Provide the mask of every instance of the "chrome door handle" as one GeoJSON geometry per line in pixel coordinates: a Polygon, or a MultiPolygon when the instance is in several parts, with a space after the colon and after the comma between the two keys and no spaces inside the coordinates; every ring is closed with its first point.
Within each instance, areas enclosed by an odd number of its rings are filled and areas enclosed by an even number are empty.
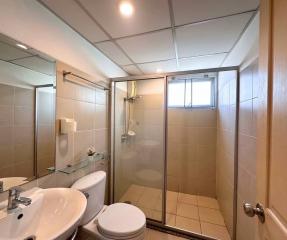
{"type": "Polygon", "coordinates": [[[246,215],[250,217],[254,217],[256,215],[261,223],[264,223],[265,221],[265,215],[263,206],[259,203],[256,204],[256,207],[253,207],[252,204],[246,203],[244,203],[243,206],[244,211],[246,215]]]}

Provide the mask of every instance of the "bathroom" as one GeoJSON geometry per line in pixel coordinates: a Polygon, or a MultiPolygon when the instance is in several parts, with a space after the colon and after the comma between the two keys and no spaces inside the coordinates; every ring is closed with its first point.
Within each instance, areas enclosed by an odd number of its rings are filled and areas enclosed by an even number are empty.
{"type": "Polygon", "coordinates": [[[2,0],[0,11],[0,105],[0,240],[30,240],[67,239],[80,240],[103,239],[179,240],[185,239],[230,240],[276,240],[287,239],[286,184],[286,110],[286,41],[287,37],[285,15],[287,5],[284,0],[221,0],[217,1],[201,0],[12,0],[2,0]]]}

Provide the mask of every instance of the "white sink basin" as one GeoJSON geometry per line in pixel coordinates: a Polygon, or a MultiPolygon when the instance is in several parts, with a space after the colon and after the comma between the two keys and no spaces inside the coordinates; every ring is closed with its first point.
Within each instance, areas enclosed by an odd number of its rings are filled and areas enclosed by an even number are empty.
{"type": "Polygon", "coordinates": [[[29,194],[24,194],[22,195],[32,199],[31,205],[24,207],[26,206],[19,205],[19,209],[12,213],[8,214],[6,210],[0,211],[0,240],[21,240],[25,239],[48,240],[56,239],[59,240],[66,240],[74,231],[78,226],[86,208],[87,201],[84,195],[80,192],[74,189],[66,188],[52,188],[50,189],[38,189],[29,194]]]}

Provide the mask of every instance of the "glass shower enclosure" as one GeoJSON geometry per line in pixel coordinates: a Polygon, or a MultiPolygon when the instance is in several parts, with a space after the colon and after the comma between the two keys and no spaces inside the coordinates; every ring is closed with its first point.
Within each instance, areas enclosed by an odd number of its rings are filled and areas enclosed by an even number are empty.
{"type": "Polygon", "coordinates": [[[113,202],[123,202],[132,204],[140,208],[146,214],[147,218],[159,222],[163,222],[164,196],[165,138],[165,78],[154,78],[156,79],[117,82],[113,82],[112,127],[112,156],[114,160],[112,163],[112,196],[113,202]]]}
{"type": "Polygon", "coordinates": [[[188,237],[198,237],[204,239],[236,239],[237,189],[238,153],[237,149],[238,127],[238,75],[237,68],[213,69],[174,73],[162,77],[156,76],[145,76],[141,78],[133,78],[117,79],[112,82],[111,137],[111,202],[125,202],[139,207],[145,214],[150,225],[188,237]]]}

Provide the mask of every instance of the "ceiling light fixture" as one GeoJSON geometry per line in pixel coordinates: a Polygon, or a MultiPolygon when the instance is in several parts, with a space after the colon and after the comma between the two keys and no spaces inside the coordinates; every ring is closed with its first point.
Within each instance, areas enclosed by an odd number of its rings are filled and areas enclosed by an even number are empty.
{"type": "Polygon", "coordinates": [[[155,71],[158,73],[162,73],[162,69],[159,68],[155,71]]]}
{"type": "Polygon", "coordinates": [[[126,17],[130,17],[133,13],[134,12],[134,8],[130,1],[122,1],[119,6],[119,9],[121,14],[126,17]]]}
{"type": "Polygon", "coordinates": [[[28,47],[22,44],[18,43],[15,45],[23,49],[27,50],[28,48],[28,47]]]}

